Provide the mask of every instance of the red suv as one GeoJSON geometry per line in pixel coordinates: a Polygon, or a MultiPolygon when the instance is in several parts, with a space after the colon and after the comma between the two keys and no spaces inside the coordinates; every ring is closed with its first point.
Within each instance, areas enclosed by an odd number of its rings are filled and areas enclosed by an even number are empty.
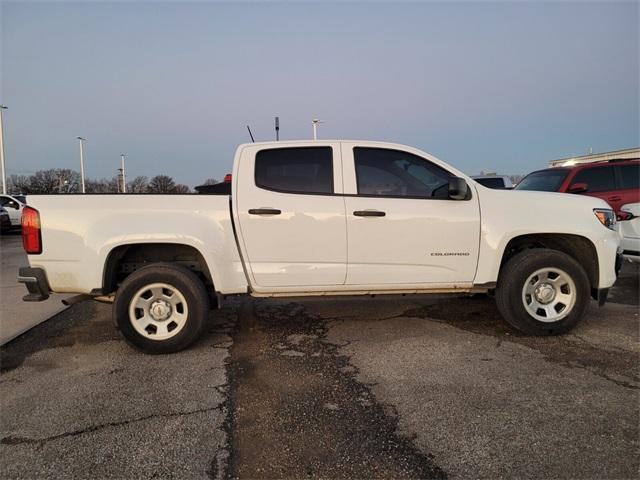
{"type": "Polygon", "coordinates": [[[515,188],[515,190],[530,190],[573,193],[594,196],[605,200],[616,212],[620,212],[620,207],[626,204],[640,202],[640,159],[631,159],[627,160],[614,160],[582,164],[571,167],[560,167],[550,168],[533,172],[522,179],[515,188]]]}

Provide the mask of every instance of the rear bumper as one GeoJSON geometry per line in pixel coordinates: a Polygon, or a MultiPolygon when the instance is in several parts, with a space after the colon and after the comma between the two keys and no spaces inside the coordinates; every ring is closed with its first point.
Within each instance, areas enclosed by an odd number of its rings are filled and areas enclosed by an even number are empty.
{"type": "Polygon", "coordinates": [[[43,301],[49,298],[50,289],[45,272],[42,268],[24,267],[20,267],[17,279],[19,283],[24,283],[29,293],[23,297],[23,301],[31,302],[38,301],[43,301]]]}

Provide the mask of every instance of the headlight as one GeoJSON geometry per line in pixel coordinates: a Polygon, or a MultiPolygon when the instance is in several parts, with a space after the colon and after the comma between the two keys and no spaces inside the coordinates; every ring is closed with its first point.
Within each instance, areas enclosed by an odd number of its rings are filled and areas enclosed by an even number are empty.
{"type": "Polygon", "coordinates": [[[593,210],[596,216],[602,225],[608,228],[613,230],[615,226],[616,222],[616,216],[614,211],[610,209],[603,209],[599,208],[593,210]]]}

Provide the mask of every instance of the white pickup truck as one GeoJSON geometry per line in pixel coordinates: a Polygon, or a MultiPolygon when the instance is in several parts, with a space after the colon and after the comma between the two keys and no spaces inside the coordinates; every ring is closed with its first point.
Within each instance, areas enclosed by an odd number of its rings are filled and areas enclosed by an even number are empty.
{"type": "Polygon", "coordinates": [[[434,293],[495,293],[499,310],[510,324],[529,335],[565,333],[582,318],[591,296],[603,304],[609,288],[614,284],[621,259],[615,214],[604,201],[593,197],[541,192],[489,190],[430,154],[406,146],[379,142],[338,140],[255,143],[240,145],[235,155],[230,195],[71,195],[33,196],[23,215],[23,240],[30,266],[20,269],[19,280],[28,287],[27,301],[45,300],[51,292],[83,294],[77,297],[113,301],[113,316],[128,343],[146,352],[175,352],[188,346],[199,336],[211,306],[219,306],[226,295],[247,294],[260,297],[434,293]]]}

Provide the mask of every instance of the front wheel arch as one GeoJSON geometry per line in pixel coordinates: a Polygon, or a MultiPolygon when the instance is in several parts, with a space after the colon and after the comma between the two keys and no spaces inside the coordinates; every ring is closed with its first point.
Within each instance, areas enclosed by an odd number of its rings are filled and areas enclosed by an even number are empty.
{"type": "Polygon", "coordinates": [[[519,253],[531,249],[547,249],[559,251],[568,255],[581,264],[588,276],[592,298],[597,298],[594,296],[599,286],[599,267],[597,250],[593,242],[584,236],[572,234],[548,233],[540,233],[538,234],[530,234],[520,235],[512,238],[508,241],[503,250],[499,267],[498,280],[506,263],[513,257],[519,253]]]}

